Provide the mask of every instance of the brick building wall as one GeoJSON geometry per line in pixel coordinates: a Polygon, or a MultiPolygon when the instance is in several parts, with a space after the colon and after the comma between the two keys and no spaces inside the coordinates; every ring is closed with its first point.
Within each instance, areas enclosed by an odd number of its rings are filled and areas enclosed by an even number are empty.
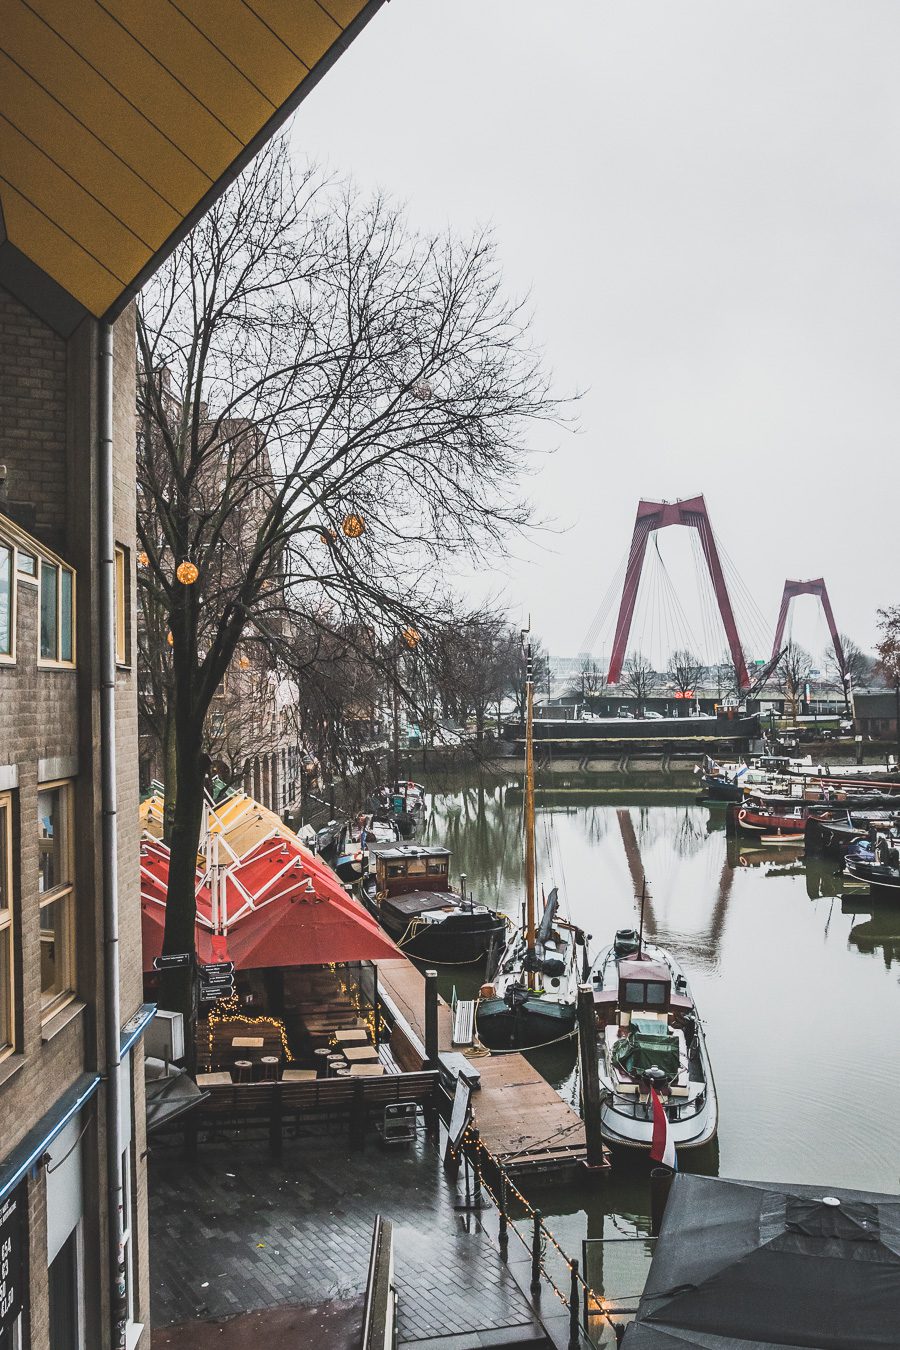
{"type": "Polygon", "coordinates": [[[35,513],[29,524],[36,535],[58,552],[65,536],[67,484],[65,447],[67,422],[66,403],[67,350],[65,341],[31,314],[24,306],[0,287],[0,409],[0,464],[6,464],[9,473],[8,490],[10,501],[29,505],[35,513]]]}
{"type": "MultiPolygon", "coordinates": [[[[16,664],[0,664],[0,786],[12,784],[17,1038],[15,1053],[0,1062],[0,1163],[14,1156],[25,1137],[85,1074],[95,1076],[106,1064],[103,1018],[103,887],[101,833],[97,431],[97,324],[88,319],[64,342],[0,289],[0,462],[9,466],[9,512],[32,525],[36,543],[53,549],[76,573],[75,665],[64,669],[38,665],[39,587],[21,576],[18,585],[16,664]],[[41,941],[37,796],[41,778],[73,781],[77,996],[47,1023],[41,1016],[41,941]]],[[[123,1024],[140,1006],[143,992],[138,873],[138,772],[134,613],[134,320],[129,309],[115,325],[114,442],[114,526],[116,541],[126,549],[130,641],[116,680],[116,700],[120,993],[123,1024]]],[[[103,1085],[80,1112],[83,1209],[80,1246],[83,1253],[84,1344],[99,1350],[109,1345],[109,1277],[106,1229],[106,1099],[103,1085]]],[[[23,1318],[25,1350],[47,1350],[49,1338],[46,1170],[39,1167],[26,1181],[28,1211],[28,1304],[23,1318]]],[[[132,1226],[138,1261],[135,1302],[137,1320],[146,1323],[140,1350],[149,1345],[149,1271],[147,1245],[143,1053],[139,1043],[132,1051],[135,1191],[132,1226]]],[[[0,502],[0,537],[5,530],[0,502]]]]}

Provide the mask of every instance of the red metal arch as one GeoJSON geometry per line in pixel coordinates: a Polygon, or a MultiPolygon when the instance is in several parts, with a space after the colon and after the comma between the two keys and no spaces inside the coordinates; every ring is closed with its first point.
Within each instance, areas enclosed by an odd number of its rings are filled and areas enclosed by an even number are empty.
{"type": "Polygon", "coordinates": [[[740,688],[748,689],[750,682],[733,612],[712,530],[704,497],[700,495],[691,499],[669,502],[639,501],[608,674],[608,684],[617,684],[621,676],[648,539],[652,532],[670,525],[684,525],[697,529],[713,586],[740,688]]]}
{"type": "Polygon", "coordinates": [[[791,602],[796,596],[807,594],[818,596],[827,622],[839,670],[844,673],[845,658],[824,579],[822,577],[806,581],[792,580],[785,580],[782,599],[773,644],[772,658],[775,659],[781,651],[788,612],[791,602]]]}

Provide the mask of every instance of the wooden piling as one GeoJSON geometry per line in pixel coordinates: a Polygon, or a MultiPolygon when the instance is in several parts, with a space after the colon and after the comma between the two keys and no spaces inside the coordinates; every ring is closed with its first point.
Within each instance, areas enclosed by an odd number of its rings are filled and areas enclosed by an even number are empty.
{"type": "Polygon", "coordinates": [[[585,1127],[586,1161],[589,1168],[604,1166],[601,1118],[601,1098],[597,1049],[596,1020],[592,987],[588,984],[581,984],[578,989],[577,1006],[583,1113],[585,1127]]]}
{"type": "Polygon", "coordinates": [[[435,1070],[438,1066],[439,1044],[438,1009],[438,971],[430,969],[425,971],[424,1030],[427,1068],[435,1070]]]}

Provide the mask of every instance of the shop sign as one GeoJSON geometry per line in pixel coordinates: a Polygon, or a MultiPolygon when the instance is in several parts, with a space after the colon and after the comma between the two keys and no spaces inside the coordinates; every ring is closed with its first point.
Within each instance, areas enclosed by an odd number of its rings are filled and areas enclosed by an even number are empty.
{"type": "Polygon", "coordinates": [[[0,1336],[4,1336],[13,1326],[22,1309],[23,1304],[24,1238],[24,1218],[26,1206],[25,1188],[21,1186],[0,1204],[0,1336]]]}

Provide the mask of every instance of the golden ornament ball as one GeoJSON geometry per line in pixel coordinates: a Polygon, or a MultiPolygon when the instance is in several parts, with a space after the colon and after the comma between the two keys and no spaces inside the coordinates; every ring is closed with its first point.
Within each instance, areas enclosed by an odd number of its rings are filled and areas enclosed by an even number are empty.
{"type": "Polygon", "coordinates": [[[199,575],[199,571],[196,565],[188,559],[181,562],[176,570],[176,577],[180,583],[187,586],[195,583],[199,575]]]}
{"type": "Polygon", "coordinates": [[[342,523],[343,533],[349,538],[357,538],[361,537],[365,530],[365,522],[361,516],[354,514],[348,514],[344,519],[342,523]]]}

